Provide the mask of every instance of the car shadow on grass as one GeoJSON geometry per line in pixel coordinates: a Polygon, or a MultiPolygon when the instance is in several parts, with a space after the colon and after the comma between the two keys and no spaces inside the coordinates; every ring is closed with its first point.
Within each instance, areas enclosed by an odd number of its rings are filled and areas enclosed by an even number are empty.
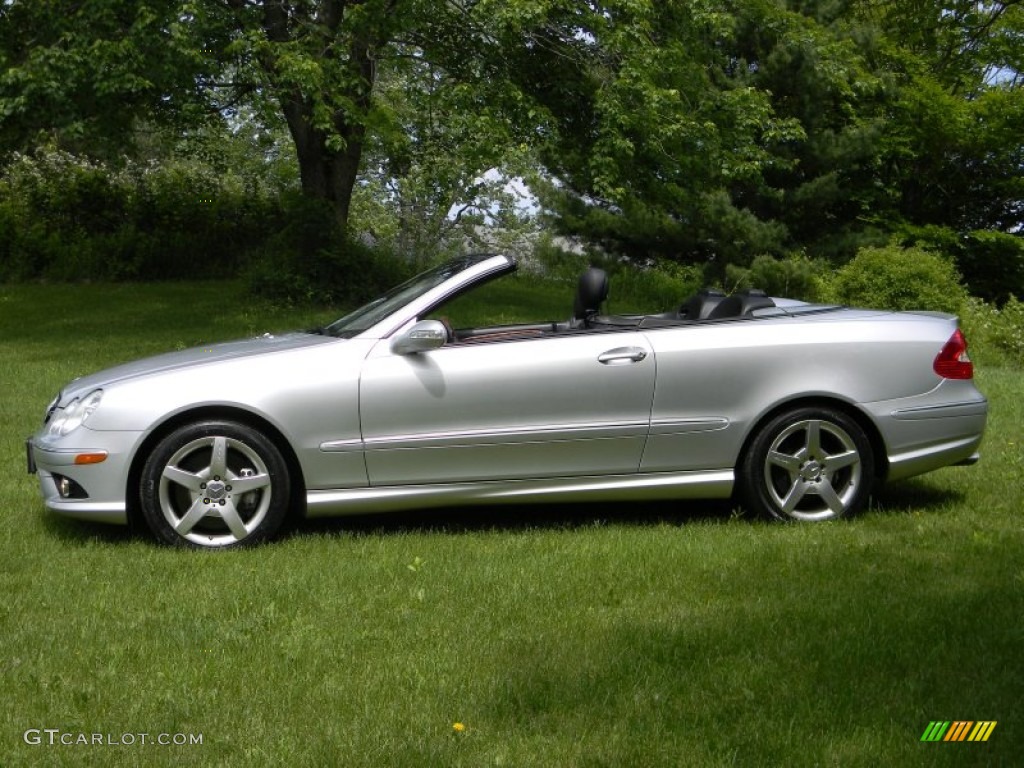
{"type": "Polygon", "coordinates": [[[628,526],[685,525],[700,523],[722,523],[734,519],[754,520],[750,515],[741,514],[730,500],[712,501],[683,501],[582,503],[448,507],[302,521],[290,529],[289,536],[320,535],[383,535],[436,532],[454,534],[490,531],[556,530],[571,530],[610,525],[628,526]]]}
{"type": "Polygon", "coordinates": [[[48,510],[41,510],[39,514],[41,527],[48,537],[63,544],[81,545],[92,543],[115,544],[125,544],[140,539],[139,534],[127,526],[106,524],[63,517],[48,510]]]}
{"type": "Polygon", "coordinates": [[[884,485],[875,491],[864,514],[871,515],[879,514],[888,515],[922,512],[935,513],[947,507],[964,503],[967,497],[966,492],[959,488],[937,487],[926,478],[914,478],[884,485]]]}
{"type": "MultiPolygon", "coordinates": [[[[749,525],[776,524],[745,509],[734,499],[717,500],[668,500],[662,501],[475,506],[425,509],[399,512],[304,520],[290,527],[287,536],[322,535],[384,535],[417,532],[469,533],[485,531],[570,530],[606,525],[639,526],[741,523],[749,525]]],[[[966,494],[963,490],[936,487],[924,479],[915,478],[883,486],[876,491],[861,516],[908,514],[914,512],[935,513],[964,501],[966,494]]]]}
{"type": "MultiPolygon", "coordinates": [[[[281,540],[308,536],[397,535],[409,533],[440,533],[455,534],[487,531],[572,530],[607,525],[651,526],[725,522],[731,519],[754,519],[735,509],[730,501],[715,501],[564,504],[542,505],[506,505],[438,508],[314,519],[301,519],[289,522],[275,540],[281,540]]],[[[101,543],[108,545],[125,545],[139,541],[153,541],[145,527],[113,525],[68,518],[42,509],[39,524],[48,537],[63,544],[82,545],[101,543]]]]}

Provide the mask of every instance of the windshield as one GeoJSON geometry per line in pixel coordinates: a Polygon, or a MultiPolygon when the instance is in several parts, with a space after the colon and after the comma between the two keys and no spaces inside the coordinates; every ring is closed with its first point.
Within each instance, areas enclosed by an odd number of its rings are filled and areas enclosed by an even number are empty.
{"type": "Polygon", "coordinates": [[[405,305],[454,276],[490,256],[477,254],[451,260],[420,274],[324,328],[322,332],[328,335],[343,338],[351,338],[369,329],[405,305]]]}

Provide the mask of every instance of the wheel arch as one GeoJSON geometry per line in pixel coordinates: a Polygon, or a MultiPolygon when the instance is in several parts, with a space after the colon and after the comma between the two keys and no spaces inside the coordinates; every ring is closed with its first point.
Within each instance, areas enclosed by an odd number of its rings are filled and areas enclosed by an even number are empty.
{"type": "Polygon", "coordinates": [[[885,442],[877,425],[865,412],[849,402],[838,398],[816,395],[795,398],[778,403],[759,416],[748,431],[734,465],[738,468],[742,463],[756,437],[767,424],[778,415],[786,411],[806,407],[827,407],[841,412],[856,422],[863,430],[870,444],[874,458],[874,473],[876,481],[884,481],[889,471],[888,455],[885,442]]]}
{"type": "Polygon", "coordinates": [[[180,427],[199,421],[216,420],[235,421],[258,431],[268,438],[281,453],[288,468],[291,486],[287,520],[304,518],[306,500],[304,475],[296,454],[290,443],[277,427],[260,415],[239,407],[211,405],[190,409],[173,415],[162,422],[147,435],[137,448],[131,462],[126,483],[125,496],[129,524],[133,529],[140,530],[145,526],[142,519],[139,491],[143,468],[148,458],[159,442],[180,427]]]}

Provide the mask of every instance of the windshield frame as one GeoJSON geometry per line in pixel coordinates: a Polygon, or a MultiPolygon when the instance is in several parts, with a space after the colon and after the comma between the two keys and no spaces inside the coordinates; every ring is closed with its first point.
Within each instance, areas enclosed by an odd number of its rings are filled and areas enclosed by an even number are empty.
{"type": "Polygon", "coordinates": [[[510,272],[516,268],[515,260],[503,255],[484,253],[454,258],[421,273],[323,328],[321,332],[332,337],[349,339],[357,337],[384,338],[413,319],[426,307],[435,305],[451,294],[461,291],[469,284],[488,274],[510,272]]]}

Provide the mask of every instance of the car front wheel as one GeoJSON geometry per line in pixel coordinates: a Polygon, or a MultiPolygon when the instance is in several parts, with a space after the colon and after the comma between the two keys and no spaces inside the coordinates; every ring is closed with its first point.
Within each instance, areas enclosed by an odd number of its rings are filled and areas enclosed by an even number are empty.
{"type": "Polygon", "coordinates": [[[282,524],[288,509],[290,486],[287,466],[278,448],[261,433],[243,424],[224,421],[207,421],[181,427],[163,439],[148,458],[142,472],[141,505],[144,519],[156,537],[165,543],[202,548],[222,548],[262,542],[273,536],[282,524]]]}
{"type": "Polygon", "coordinates": [[[874,475],[874,461],[871,445],[862,427],[844,412],[824,407],[805,407],[787,411],[774,418],[758,432],[740,464],[738,481],[741,498],[752,510],[781,520],[818,521],[851,516],[863,508],[870,494],[874,475]]]}

